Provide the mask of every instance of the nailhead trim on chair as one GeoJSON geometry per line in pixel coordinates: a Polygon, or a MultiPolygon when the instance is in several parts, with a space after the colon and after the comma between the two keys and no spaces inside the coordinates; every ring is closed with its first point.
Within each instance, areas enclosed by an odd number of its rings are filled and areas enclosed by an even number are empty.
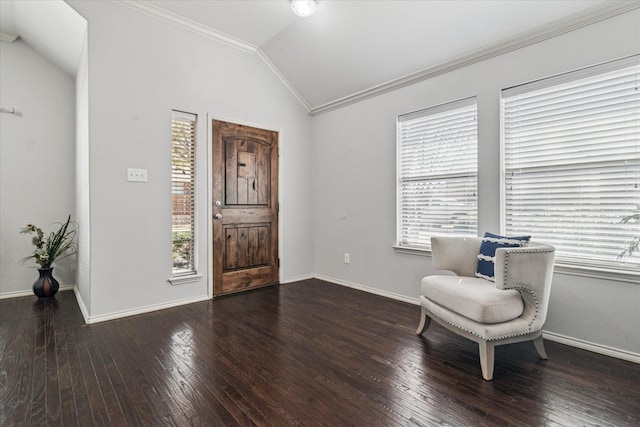
{"type": "Polygon", "coordinates": [[[520,336],[527,335],[540,331],[542,329],[534,330],[536,331],[531,331],[514,334],[503,335],[488,339],[471,330],[454,323],[436,314],[431,312],[427,313],[434,316],[448,324],[478,337],[484,340],[489,341],[493,341],[520,336]]]}
{"type": "MultiPolygon", "coordinates": [[[[535,304],[535,312],[529,324],[529,328],[530,330],[533,323],[537,318],[539,313],[539,302],[538,298],[536,294],[531,288],[524,286],[518,285],[510,286],[505,282],[505,289],[521,289],[526,291],[533,296],[535,304]]],[[[538,248],[530,248],[523,250],[519,250],[516,252],[517,254],[526,253],[550,253],[554,251],[550,249],[538,248]]],[[[504,270],[504,275],[505,279],[507,278],[508,264],[510,252],[508,250],[505,255],[504,270]]]]}
{"type": "MultiPolygon", "coordinates": [[[[439,319],[446,323],[487,341],[494,341],[509,338],[526,335],[540,331],[542,329],[534,330],[530,330],[527,332],[509,334],[488,339],[483,337],[477,333],[443,318],[434,313],[428,313],[435,316],[439,319]]],[[[532,295],[535,303],[535,312],[529,323],[529,330],[538,316],[539,312],[539,302],[536,294],[530,287],[518,285],[510,286],[505,283],[505,289],[521,289],[526,291],[532,295]]],[[[548,253],[553,252],[553,250],[540,248],[541,249],[533,248],[529,248],[527,249],[518,249],[516,253],[548,253]]],[[[505,279],[507,276],[506,274],[508,265],[509,251],[507,251],[505,258],[505,279]]]]}
{"type": "Polygon", "coordinates": [[[528,287],[524,286],[512,286],[505,289],[511,289],[522,290],[526,291],[533,296],[534,301],[535,305],[535,311],[529,323],[529,329],[531,329],[531,326],[538,316],[539,310],[539,304],[537,296],[533,290],[528,287]]]}

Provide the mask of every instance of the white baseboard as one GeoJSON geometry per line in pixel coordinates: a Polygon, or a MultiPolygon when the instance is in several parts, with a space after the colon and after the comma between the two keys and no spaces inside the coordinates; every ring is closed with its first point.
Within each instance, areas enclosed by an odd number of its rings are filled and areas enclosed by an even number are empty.
{"type": "Polygon", "coordinates": [[[179,306],[204,301],[211,299],[208,295],[197,297],[184,299],[161,304],[157,304],[125,310],[110,313],[96,316],[85,316],[85,323],[90,324],[97,323],[137,315],[179,306]]]}
{"type": "Polygon", "coordinates": [[[362,285],[329,277],[321,275],[315,275],[314,277],[318,279],[348,287],[364,291],[370,293],[401,301],[416,305],[419,305],[420,303],[418,298],[413,298],[398,294],[369,287],[362,285]]]}
{"type": "MultiPolygon", "coordinates": [[[[19,298],[17,297],[35,296],[32,289],[28,290],[18,291],[4,293],[0,293],[0,299],[19,298]]],[[[73,290],[75,287],[75,285],[61,285],[59,288],[59,292],[64,291],[73,290]]]]}
{"type": "MultiPolygon", "coordinates": [[[[599,344],[589,342],[543,330],[543,337],[548,340],[600,354],[636,363],[640,363],[640,354],[599,344]]],[[[419,299],[415,298],[411,298],[389,292],[383,291],[354,283],[348,282],[325,276],[320,275],[316,275],[315,278],[336,284],[345,286],[363,291],[413,304],[419,305],[419,299]]]]}
{"type": "Polygon", "coordinates": [[[640,363],[640,354],[631,352],[624,350],[598,344],[566,336],[551,332],[543,331],[543,338],[552,341],[600,354],[628,361],[636,363],[640,363]]]}
{"type": "Polygon", "coordinates": [[[85,323],[88,323],[87,320],[89,318],[89,314],[88,310],[80,293],[77,287],[74,287],[74,293],[79,307],[85,321],[85,323]]]}
{"type": "MultiPolygon", "coordinates": [[[[81,295],[76,287],[73,287],[74,292],[80,309],[86,324],[90,324],[102,322],[160,310],[207,300],[212,298],[208,296],[204,296],[174,301],[167,303],[152,305],[128,310],[124,310],[107,314],[95,316],[90,316],[81,295]]],[[[286,280],[281,284],[291,283],[303,280],[311,279],[315,277],[314,275],[308,275],[306,276],[301,276],[286,280]]]]}
{"type": "Polygon", "coordinates": [[[281,281],[280,284],[285,284],[292,283],[300,281],[312,279],[316,277],[312,274],[308,274],[310,275],[304,275],[291,278],[284,280],[281,281]]]}

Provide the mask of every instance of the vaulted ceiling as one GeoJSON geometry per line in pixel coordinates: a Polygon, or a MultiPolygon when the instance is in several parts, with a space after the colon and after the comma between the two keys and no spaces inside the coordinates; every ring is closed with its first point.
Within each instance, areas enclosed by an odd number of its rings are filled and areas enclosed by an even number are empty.
{"type": "MultiPolygon", "coordinates": [[[[317,113],[453,68],[462,63],[479,59],[541,40],[640,6],[639,0],[474,0],[443,1],[429,0],[389,0],[367,1],[345,0],[318,0],[317,12],[309,18],[299,18],[292,13],[287,0],[206,1],[202,0],[152,0],[142,1],[122,0],[115,3],[181,26],[254,53],[260,57],[309,113],[317,113]]],[[[0,5],[0,31],[18,34],[28,43],[72,74],[77,46],[73,44],[77,26],[69,15],[74,13],[63,1],[1,0],[0,5]]]]}

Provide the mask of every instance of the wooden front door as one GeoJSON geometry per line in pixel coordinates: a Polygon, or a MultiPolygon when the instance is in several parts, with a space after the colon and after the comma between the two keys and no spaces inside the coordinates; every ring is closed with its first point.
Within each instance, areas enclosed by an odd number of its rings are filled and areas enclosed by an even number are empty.
{"type": "Polygon", "coordinates": [[[278,242],[278,132],[213,120],[212,124],[213,164],[213,281],[214,295],[220,295],[276,283],[279,279],[278,242]]]}

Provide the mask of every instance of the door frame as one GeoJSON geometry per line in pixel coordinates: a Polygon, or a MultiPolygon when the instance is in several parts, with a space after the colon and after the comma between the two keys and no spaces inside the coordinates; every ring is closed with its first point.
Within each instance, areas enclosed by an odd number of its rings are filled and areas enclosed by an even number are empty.
{"type": "MultiPolygon", "coordinates": [[[[214,272],[213,257],[214,253],[213,242],[213,207],[214,203],[213,196],[213,129],[212,122],[215,120],[262,129],[278,133],[278,150],[280,150],[282,139],[282,131],[272,126],[268,126],[251,122],[220,116],[213,113],[207,113],[207,199],[207,276],[208,298],[214,298],[214,272]]],[[[278,239],[278,259],[281,258],[282,246],[281,242],[282,234],[280,224],[280,215],[278,215],[277,227],[278,239]]],[[[281,196],[281,166],[279,151],[278,153],[278,201],[280,204],[281,196]]],[[[278,282],[282,283],[282,266],[280,266],[278,273],[278,282]]]]}

